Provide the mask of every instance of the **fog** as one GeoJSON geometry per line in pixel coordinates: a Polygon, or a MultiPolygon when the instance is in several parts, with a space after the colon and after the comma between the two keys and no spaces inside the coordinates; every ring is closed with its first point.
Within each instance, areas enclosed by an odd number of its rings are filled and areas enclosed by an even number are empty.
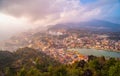
{"type": "Polygon", "coordinates": [[[31,26],[30,23],[29,23],[22,18],[20,19],[7,15],[0,13],[0,40],[4,40],[10,38],[11,36],[24,31],[28,31],[27,30],[32,28],[32,24],[31,26]]]}
{"type": "Polygon", "coordinates": [[[58,23],[59,23],[78,22],[91,20],[92,19],[98,19],[96,18],[105,19],[103,18],[108,15],[107,14],[106,12],[109,12],[109,10],[105,10],[107,9],[111,9],[110,11],[113,11],[115,7],[119,0],[110,0],[112,1],[106,0],[97,0],[94,2],[86,4],[82,3],[82,1],[80,0],[0,0],[0,40],[6,39],[19,32],[25,31],[29,29],[34,28],[39,26],[40,27],[50,27],[47,25],[54,25],[58,23]],[[111,8],[112,6],[112,9],[111,8]]]}

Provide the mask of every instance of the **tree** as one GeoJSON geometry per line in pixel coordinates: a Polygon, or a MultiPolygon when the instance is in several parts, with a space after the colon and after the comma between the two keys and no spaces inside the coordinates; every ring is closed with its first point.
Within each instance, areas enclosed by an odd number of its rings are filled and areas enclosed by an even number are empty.
{"type": "Polygon", "coordinates": [[[90,61],[95,59],[98,58],[92,55],[89,55],[88,57],[88,61],[90,61]]]}
{"type": "Polygon", "coordinates": [[[107,61],[106,66],[108,67],[105,67],[109,69],[109,67],[114,65],[117,61],[116,62],[115,58],[111,58],[107,61]]]}
{"type": "Polygon", "coordinates": [[[101,68],[99,61],[97,59],[93,59],[95,60],[92,60],[88,63],[90,68],[96,70],[102,69],[101,68]]]}
{"type": "Polygon", "coordinates": [[[92,76],[93,74],[91,70],[90,69],[86,69],[83,74],[83,76],[92,76]]]}
{"type": "Polygon", "coordinates": [[[67,76],[81,76],[82,75],[84,71],[83,72],[82,68],[73,68],[69,70],[68,73],[69,75],[67,76]]]}
{"type": "Polygon", "coordinates": [[[26,72],[27,73],[24,67],[17,73],[17,76],[26,76],[26,72]]]}
{"type": "Polygon", "coordinates": [[[14,76],[14,71],[8,67],[5,69],[5,76],[14,76]]]}
{"type": "Polygon", "coordinates": [[[100,57],[99,58],[100,65],[101,63],[102,65],[105,64],[105,60],[106,61],[104,56],[102,56],[100,57]]]}
{"type": "Polygon", "coordinates": [[[28,71],[26,76],[41,76],[41,74],[39,70],[34,67],[31,67],[29,71],[28,71]]]}
{"type": "Polygon", "coordinates": [[[109,75],[110,76],[120,76],[120,62],[118,63],[116,63],[114,67],[114,65],[110,67],[109,72],[108,71],[109,75]]]}
{"type": "Polygon", "coordinates": [[[53,76],[67,76],[67,71],[65,66],[61,66],[57,68],[56,68],[54,73],[53,76]]]}
{"type": "Polygon", "coordinates": [[[81,60],[80,62],[79,60],[77,67],[85,68],[84,67],[84,65],[87,63],[83,60],[81,60]]]}

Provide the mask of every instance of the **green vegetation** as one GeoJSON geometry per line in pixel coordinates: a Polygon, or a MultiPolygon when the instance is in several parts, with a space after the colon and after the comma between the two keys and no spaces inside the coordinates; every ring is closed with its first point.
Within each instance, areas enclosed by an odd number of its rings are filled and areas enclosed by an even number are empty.
{"type": "Polygon", "coordinates": [[[111,58],[106,60],[104,57],[87,56],[89,57],[88,61],[86,62],[83,60],[76,62],[75,63],[70,65],[71,64],[64,65],[66,64],[61,64],[57,61],[56,61],[52,58],[43,53],[43,52],[29,48],[25,47],[27,48],[22,48],[17,50],[17,51],[12,53],[4,51],[1,51],[0,54],[0,76],[120,76],[120,60],[118,59],[111,58]]]}

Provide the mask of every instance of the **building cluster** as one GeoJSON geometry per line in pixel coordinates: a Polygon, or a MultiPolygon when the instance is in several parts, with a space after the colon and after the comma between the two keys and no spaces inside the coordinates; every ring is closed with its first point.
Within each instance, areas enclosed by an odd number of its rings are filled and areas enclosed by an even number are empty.
{"type": "Polygon", "coordinates": [[[115,40],[109,39],[109,36],[105,34],[98,34],[89,32],[79,31],[74,31],[70,32],[72,31],[58,30],[60,31],[51,31],[43,33],[31,33],[31,34],[29,33],[23,34],[17,37],[13,37],[13,38],[5,42],[4,45],[0,45],[5,49],[7,48],[9,50],[13,50],[20,47],[27,47],[25,46],[29,47],[42,50],[43,52],[57,60],[58,60],[62,63],[70,63],[68,64],[74,63],[74,62],[79,60],[83,60],[87,61],[88,57],[81,54],[77,52],[73,51],[68,51],[68,49],[77,48],[83,48],[94,49],[113,51],[120,51],[120,40],[115,40]]]}

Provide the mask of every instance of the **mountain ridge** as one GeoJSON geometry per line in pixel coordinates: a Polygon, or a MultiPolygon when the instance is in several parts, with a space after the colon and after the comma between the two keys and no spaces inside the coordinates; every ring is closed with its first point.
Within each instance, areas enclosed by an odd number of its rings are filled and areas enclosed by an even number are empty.
{"type": "Polygon", "coordinates": [[[116,32],[120,32],[120,24],[114,23],[108,21],[98,20],[92,20],[90,21],[85,22],[73,23],[69,23],[61,24],[57,24],[53,26],[50,28],[49,29],[49,30],[56,29],[63,29],[61,28],[68,29],[86,29],[96,31],[105,31],[110,32],[108,31],[116,32]],[[113,31],[113,29],[114,29],[114,30],[113,31]]]}

